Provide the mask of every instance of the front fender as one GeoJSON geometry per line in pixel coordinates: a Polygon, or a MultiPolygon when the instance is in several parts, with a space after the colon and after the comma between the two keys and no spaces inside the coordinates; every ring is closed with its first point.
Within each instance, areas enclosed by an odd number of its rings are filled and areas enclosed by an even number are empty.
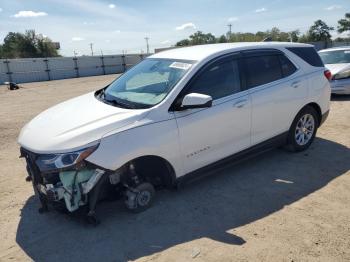
{"type": "Polygon", "coordinates": [[[150,123],[123,131],[115,134],[109,135],[103,138],[97,150],[92,154],[86,160],[98,166],[111,170],[116,170],[128,162],[139,157],[150,155],[161,157],[168,161],[173,167],[177,177],[183,175],[183,168],[180,150],[177,127],[175,119],[169,119],[167,120],[154,123],[150,123]]]}

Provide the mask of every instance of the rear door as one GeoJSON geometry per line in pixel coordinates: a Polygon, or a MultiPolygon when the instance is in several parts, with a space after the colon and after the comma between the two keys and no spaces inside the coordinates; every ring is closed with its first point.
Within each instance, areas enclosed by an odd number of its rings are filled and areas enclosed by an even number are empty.
{"type": "Polygon", "coordinates": [[[222,58],[208,65],[199,73],[193,79],[180,95],[179,99],[189,93],[199,93],[209,95],[213,98],[213,104],[211,108],[197,109],[190,109],[183,111],[176,111],[175,115],[178,127],[182,155],[185,171],[187,173],[221,159],[250,146],[251,105],[248,91],[241,90],[241,77],[239,67],[239,56],[232,55],[222,58]]]}
{"type": "Polygon", "coordinates": [[[274,137],[289,130],[289,128],[295,116],[302,106],[307,97],[308,87],[303,75],[294,63],[282,52],[278,50],[257,50],[245,52],[243,60],[246,83],[246,87],[249,91],[252,101],[252,145],[254,145],[274,137]]]}

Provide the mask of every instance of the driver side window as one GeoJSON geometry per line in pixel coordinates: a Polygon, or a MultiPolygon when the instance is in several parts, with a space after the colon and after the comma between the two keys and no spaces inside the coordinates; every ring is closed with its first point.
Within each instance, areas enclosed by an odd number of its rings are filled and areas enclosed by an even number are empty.
{"type": "Polygon", "coordinates": [[[202,94],[209,95],[213,98],[213,100],[228,96],[241,91],[240,77],[238,65],[238,60],[226,59],[217,62],[211,65],[200,74],[191,85],[187,93],[198,93],[202,94]]]}

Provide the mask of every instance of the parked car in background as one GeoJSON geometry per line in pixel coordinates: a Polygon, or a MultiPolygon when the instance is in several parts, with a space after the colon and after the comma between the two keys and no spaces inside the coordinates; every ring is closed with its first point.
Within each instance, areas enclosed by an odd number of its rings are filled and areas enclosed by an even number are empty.
{"type": "Polygon", "coordinates": [[[266,42],[204,45],[175,49],[151,55],[103,89],[77,97],[50,108],[37,116],[22,129],[18,140],[21,147],[21,156],[26,158],[29,177],[42,204],[41,212],[47,210],[49,205],[63,205],[68,211],[72,212],[85,205],[89,207],[88,218],[94,221],[96,202],[110,191],[123,196],[127,208],[136,212],[143,211],[151,205],[156,189],[175,186],[184,181],[195,178],[220,165],[231,163],[252,153],[283,145],[295,152],[306,150],[313,141],[318,128],[328,116],[330,101],[329,74],[316,51],[311,45],[292,43],[268,43],[266,42]]]}
{"type": "Polygon", "coordinates": [[[326,67],[330,70],[332,74],[331,87],[331,94],[345,94],[350,95],[350,46],[346,46],[344,47],[338,47],[334,48],[326,49],[319,51],[319,54],[322,60],[326,67]]]}

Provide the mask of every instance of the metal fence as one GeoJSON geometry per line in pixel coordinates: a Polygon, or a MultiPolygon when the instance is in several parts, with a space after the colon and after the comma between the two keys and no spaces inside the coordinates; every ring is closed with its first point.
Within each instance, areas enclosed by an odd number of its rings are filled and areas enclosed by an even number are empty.
{"type": "Polygon", "coordinates": [[[119,55],[97,56],[67,57],[39,58],[11,59],[0,59],[0,84],[7,82],[23,83],[28,82],[45,81],[88,76],[121,73],[139,62],[147,56],[143,54],[131,54],[129,55],[119,55]]]}
{"type": "MultiPolygon", "coordinates": [[[[9,82],[21,83],[54,80],[79,77],[121,73],[139,62],[147,56],[143,54],[130,54],[128,55],[89,56],[73,57],[36,58],[14,59],[0,59],[0,83],[9,82]]],[[[317,50],[344,45],[350,45],[350,43],[344,42],[314,42],[308,44],[313,44],[317,50]]]]}

